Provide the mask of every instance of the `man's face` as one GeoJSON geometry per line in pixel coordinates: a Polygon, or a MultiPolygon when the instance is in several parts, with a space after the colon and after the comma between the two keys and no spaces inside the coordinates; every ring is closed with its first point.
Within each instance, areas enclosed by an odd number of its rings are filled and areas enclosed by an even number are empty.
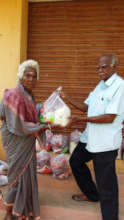
{"type": "Polygon", "coordinates": [[[21,82],[24,87],[27,91],[31,92],[35,85],[36,84],[37,76],[36,70],[33,68],[29,67],[25,70],[22,80],[21,78],[21,82]]]}
{"type": "Polygon", "coordinates": [[[112,65],[112,58],[105,56],[104,56],[100,58],[97,66],[98,73],[102,80],[106,81],[108,78],[112,76],[112,75],[115,71],[115,69],[112,65]]]}

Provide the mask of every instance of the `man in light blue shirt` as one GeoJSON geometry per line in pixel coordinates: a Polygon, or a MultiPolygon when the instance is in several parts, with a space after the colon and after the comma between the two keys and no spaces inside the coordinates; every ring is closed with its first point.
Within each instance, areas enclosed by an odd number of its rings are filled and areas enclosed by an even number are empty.
{"type": "Polygon", "coordinates": [[[122,138],[122,131],[124,116],[124,80],[116,74],[117,67],[118,61],[117,56],[110,54],[102,56],[99,60],[97,68],[99,75],[102,79],[96,87],[89,95],[87,99],[83,103],[79,103],[63,93],[60,94],[74,106],[84,112],[87,111],[87,116],[82,118],[74,117],[72,123],[81,120],[88,123],[85,131],[82,135],[80,140],[70,159],[70,164],[75,178],[78,185],[82,192],[82,194],[78,195],[73,195],[72,198],[77,201],[100,201],[100,203],[103,220],[118,220],[118,185],[116,173],[115,168],[115,162],[117,155],[118,148],[121,146],[122,138]],[[94,169],[96,178],[96,185],[94,182],[91,175],[86,163],[91,160],[93,160],[94,169]]]}

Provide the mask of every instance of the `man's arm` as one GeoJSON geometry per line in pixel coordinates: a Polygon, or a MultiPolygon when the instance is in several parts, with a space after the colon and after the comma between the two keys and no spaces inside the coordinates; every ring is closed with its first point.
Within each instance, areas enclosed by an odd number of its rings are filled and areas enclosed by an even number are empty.
{"type": "Polygon", "coordinates": [[[83,103],[80,103],[69,96],[62,91],[60,91],[60,94],[62,98],[76,108],[83,112],[86,112],[88,109],[88,105],[82,102],[83,103]]]}
{"type": "Polygon", "coordinates": [[[114,120],[116,116],[116,114],[105,114],[103,115],[96,116],[90,117],[84,117],[83,120],[84,122],[97,123],[112,123],[114,120]]]}

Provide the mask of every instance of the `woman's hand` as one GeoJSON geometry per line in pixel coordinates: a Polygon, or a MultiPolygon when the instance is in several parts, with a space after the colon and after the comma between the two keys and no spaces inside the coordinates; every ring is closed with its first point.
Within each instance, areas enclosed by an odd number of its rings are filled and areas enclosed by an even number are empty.
{"type": "Polygon", "coordinates": [[[59,130],[63,129],[63,127],[59,125],[52,124],[51,123],[50,128],[55,130],[59,130]]]}
{"type": "Polygon", "coordinates": [[[45,131],[46,129],[50,129],[49,128],[47,124],[45,125],[41,128],[40,128],[39,132],[41,132],[41,133],[45,131]]]}

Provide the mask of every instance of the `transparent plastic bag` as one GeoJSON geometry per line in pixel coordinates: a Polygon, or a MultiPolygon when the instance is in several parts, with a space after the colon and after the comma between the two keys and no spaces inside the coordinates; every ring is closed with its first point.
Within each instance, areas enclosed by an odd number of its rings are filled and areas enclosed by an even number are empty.
{"type": "Polygon", "coordinates": [[[53,124],[63,126],[63,127],[67,125],[69,121],[69,117],[71,116],[71,111],[70,109],[64,102],[61,98],[59,92],[59,91],[61,88],[59,87],[56,91],[51,94],[50,96],[44,103],[41,107],[40,110],[40,116],[39,118],[40,122],[53,123],[53,124]]]}
{"type": "Polygon", "coordinates": [[[46,129],[45,132],[42,133],[42,138],[40,134],[40,136],[37,136],[35,145],[36,147],[36,152],[40,152],[42,148],[43,149],[47,151],[50,151],[51,149],[50,141],[53,135],[54,134],[50,131],[52,130],[46,129]]]}
{"type": "Polygon", "coordinates": [[[53,134],[51,130],[47,129],[45,132],[46,138],[45,149],[46,147],[47,151],[50,151],[51,149],[51,140],[53,136],[53,134]]]}
{"type": "Polygon", "coordinates": [[[69,149],[68,137],[64,135],[60,135],[62,134],[58,135],[53,135],[53,136],[50,141],[50,144],[54,153],[61,153],[59,152],[63,153],[66,153],[69,149]]]}
{"type": "Polygon", "coordinates": [[[8,171],[8,167],[7,163],[1,160],[0,161],[0,175],[7,175],[8,171]]]}
{"type": "Polygon", "coordinates": [[[67,160],[64,154],[60,154],[51,158],[51,168],[53,173],[53,177],[59,179],[67,179],[71,173],[69,165],[67,160]]]}
{"type": "Polygon", "coordinates": [[[78,129],[75,129],[75,130],[71,132],[70,137],[69,151],[71,153],[72,155],[72,153],[76,147],[78,142],[79,142],[80,138],[82,134],[78,129]]]}
{"type": "Polygon", "coordinates": [[[8,185],[8,177],[4,175],[0,175],[0,186],[3,186],[8,185]]]}
{"type": "Polygon", "coordinates": [[[72,133],[71,131],[70,137],[70,141],[72,141],[78,143],[82,134],[82,132],[81,132],[77,129],[75,129],[72,133]]]}
{"type": "Polygon", "coordinates": [[[50,161],[51,157],[50,153],[49,153],[45,150],[41,150],[40,152],[36,154],[37,158],[37,171],[38,173],[47,174],[52,172],[50,165],[50,161]]]}

